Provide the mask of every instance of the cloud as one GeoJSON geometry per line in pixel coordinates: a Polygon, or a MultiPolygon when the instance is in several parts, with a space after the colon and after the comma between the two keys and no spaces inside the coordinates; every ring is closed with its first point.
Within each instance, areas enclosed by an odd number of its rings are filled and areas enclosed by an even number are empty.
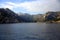
{"type": "Polygon", "coordinates": [[[13,9],[14,7],[14,6],[12,2],[7,2],[0,4],[0,8],[6,8],[13,9]]]}
{"type": "Polygon", "coordinates": [[[22,7],[28,11],[33,12],[41,12],[54,11],[60,11],[60,3],[57,2],[57,0],[44,0],[46,1],[42,0],[36,0],[38,1],[26,2],[22,3],[21,2],[20,7],[22,7]]]}
{"type": "Polygon", "coordinates": [[[38,0],[34,1],[26,2],[19,3],[7,2],[6,2],[2,4],[0,4],[1,7],[13,9],[18,8],[18,9],[21,8],[29,12],[34,12],[38,13],[41,12],[54,11],[60,11],[60,3],[56,0],[38,0]]]}

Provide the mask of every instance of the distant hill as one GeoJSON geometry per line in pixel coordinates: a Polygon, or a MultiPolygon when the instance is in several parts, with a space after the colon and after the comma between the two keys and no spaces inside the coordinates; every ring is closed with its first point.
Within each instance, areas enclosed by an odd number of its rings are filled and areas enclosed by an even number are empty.
{"type": "Polygon", "coordinates": [[[23,13],[19,14],[21,13],[18,14],[7,8],[0,8],[0,24],[7,23],[17,23],[26,22],[24,23],[29,22],[60,22],[60,12],[48,12],[45,14],[43,14],[31,15],[27,13],[23,13]]]}
{"type": "Polygon", "coordinates": [[[24,22],[33,22],[33,16],[28,14],[24,14],[26,15],[19,15],[19,18],[24,22]]]}
{"type": "Polygon", "coordinates": [[[44,22],[45,18],[44,19],[44,14],[36,14],[38,15],[33,15],[33,20],[36,22],[44,22]]]}

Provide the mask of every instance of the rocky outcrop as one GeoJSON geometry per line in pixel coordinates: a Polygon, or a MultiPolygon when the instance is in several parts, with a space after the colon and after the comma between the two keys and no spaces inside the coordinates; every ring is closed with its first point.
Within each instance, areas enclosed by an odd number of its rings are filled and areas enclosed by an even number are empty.
{"type": "Polygon", "coordinates": [[[60,12],[47,12],[45,18],[45,20],[51,22],[55,22],[60,21],[60,12]]]}
{"type": "Polygon", "coordinates": [[[20,21],[16,18],[17,14],[14,13],[14,12],[7,8],[3,9],[5,8],[0,8],[0,23],[18,23],[20,21]]]}

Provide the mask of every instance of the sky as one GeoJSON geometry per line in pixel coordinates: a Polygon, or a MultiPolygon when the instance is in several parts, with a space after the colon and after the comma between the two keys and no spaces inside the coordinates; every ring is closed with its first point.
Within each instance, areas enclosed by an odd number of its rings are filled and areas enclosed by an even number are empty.
{"type": "Polygon", "coordinates": [[[17,13],[21,13],[19,12],[23,13],[34,14],[40,14],[38,13],[42,14],[45,13],[49,11],[60,11],[60,0],[0,0],[0,8],[8,8],[12,10],[17,13]]]}

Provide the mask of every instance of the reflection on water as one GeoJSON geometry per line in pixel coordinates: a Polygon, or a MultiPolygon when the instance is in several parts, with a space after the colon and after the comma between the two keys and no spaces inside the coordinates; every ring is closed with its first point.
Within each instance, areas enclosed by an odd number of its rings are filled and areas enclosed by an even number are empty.
{"type": "Polygon", "coordinates": [[[60,40],[60,25],[58,24],[52,24],[38,23],[22,23],[18,24],[0,24],[0,40],[60,40]]]}

